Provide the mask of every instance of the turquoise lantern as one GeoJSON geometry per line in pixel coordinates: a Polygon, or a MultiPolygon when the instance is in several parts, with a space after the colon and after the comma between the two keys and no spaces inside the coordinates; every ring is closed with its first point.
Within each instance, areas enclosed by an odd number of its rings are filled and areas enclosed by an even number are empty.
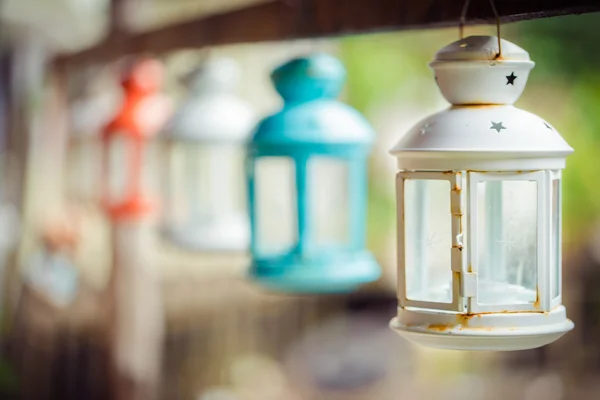
{"type": "Polygon", "coordinates": [[[344,83],[346,72],[340,61],[330,55],[318,54],[295,59],[274,70],[271,77],[277,91],[284,100],[283,108],[259,123],[248,146],[247,167],[250,215],[252,232],[251,249],[252,257],[251,276],[263,286],[278,291],[305,293],[333,293],[350,291],[362,284],[374,281],[380,276],[379,266],[365,246],[367,171],[367,158],[374,139],[373,129],[362,115],[352,108],[336,100],[344,83]]]}

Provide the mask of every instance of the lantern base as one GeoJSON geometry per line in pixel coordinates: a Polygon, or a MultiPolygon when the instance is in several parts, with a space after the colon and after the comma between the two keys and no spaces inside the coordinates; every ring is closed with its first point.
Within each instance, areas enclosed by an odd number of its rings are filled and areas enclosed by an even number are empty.
{"type": "Polygon", "coordinates": [[[179,226],[169,226],[164,229],[163,233],[170,241],[181,248],[193,251],[212,252],[244,252],[248,250],[250,241],[249,227],[245,220],[241,218],[236,220],[226,221],[222,223],[198,223],[179,226]]]}
{"type": "Polygon", "coordinates": [[[537,348],[553,342],[575,327],[573,322],[567,319],[565,306],[559,305],[549,312],[505,312],[477,314],[462,314],[412,308],[399,308],[397,317],[390,322],[390,327],[407,339],[423,346],[446,349],[477,351],[511,351],[537,348]]]}
{"type": "Polygon", "coordinates": [[[325,257],[306,258],[302,259],[295,254],[288,254],[278,257],[254,260],[250,270],[251,278],[264,287],[271,290],[292,293],[332,294],[337,293],[346,293],[356,290],[360,285],[372,282],[378,279],[381,273],[380,268],[372,255],[368,251],[358,253],[329,255],[325,257]]]}

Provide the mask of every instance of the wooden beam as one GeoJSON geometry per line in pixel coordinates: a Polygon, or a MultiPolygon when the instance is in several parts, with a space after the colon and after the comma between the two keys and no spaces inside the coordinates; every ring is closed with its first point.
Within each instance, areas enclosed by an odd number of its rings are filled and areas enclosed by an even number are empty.
{"type": "MultiPolygon", "coordinates": [[[[117,36],[109,35],[105,41],[89,49],[59,57],[57,61],[75,64],[111,61],[123,56],[147,53],[161,53],[183,49],[237,43],[245,43],[345,35],[382,31],[457,26],[465,0],[343,0],[275,0],[242,9],[185,22],[151,31],[117,36]]],[[[600,11],[600,3],[596,0],[495,0],[502,23],[547,17],[600,11]]],[[[495,23],[495,18],[488,0],[472,0],[467,17],[467,24],[495,23]]]]}
{"type": "Polygon", "coordinates": [[[127,0],[111,0],[109,10],[110,18],[109,35],[114,35],[126,31],[126,6],[128,2],[127,0]]]}

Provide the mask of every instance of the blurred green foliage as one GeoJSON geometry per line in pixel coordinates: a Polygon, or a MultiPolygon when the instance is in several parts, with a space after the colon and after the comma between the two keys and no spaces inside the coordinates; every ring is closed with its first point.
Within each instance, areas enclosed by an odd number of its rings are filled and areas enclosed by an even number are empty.
{"type": "Polygon", "coordinates": [[[4,360],[0,358],[0,399],[2,394],[7,394],[15,392],[17,388],[17,378],[11,366],[4,360]]]}
{"type": "MultiPolygon", "coordinates": [[[[431,75],[427,67],[427,63],[444,35],[434,31],[420,33],[427,39],[415,39],[415,33],[404,34],[400,33],[365,35],[344,38],[341,42],[340,51],[348,72],[348,79],[346,87],[346,100],[368,117],[375,107],[388,101],[394,101],[407,82],[419,77],[425,79],[430,79],[431,75]]],[[[395,199],[389,195],[389,183],[394,180],[394,175],[386,173],[377,167],[377,162],[372,162],[369,183],[369,221],[367,234],[369,247],[376,253],[385,252],[387,243],[383,238],[395,230],[395,199]]],[[[404,92],[410,98],[406,101],[423,102],[431,102],[437,93],[433,91],[423,90],[404,92]]],[[[386,153],[373,152],[372,159],[391,156],[386,153]]],[[[432,82],[430,89],[436,90],[432,82]]]]}
{"type": "Polygon", "coordinates": [[[600,170],[600,114],[600,79],[598,72],[600,65],[600,54],[597,50],[597,44],[600,39],[600,13],[535,20],[515,25],[513,30],[523,47],[527,48],[536,63],[535,73],[531,77],[531,86],[563,86],[568,89],[557,94],[560,98],[553,108],[545,111],[545,115],[556,125],[576,152],[568,158],[563,183],[565,240],[572,242],[585,238],[590,230],[597,221],[600,214],[600,187],[597,183],[600,170]],[[563,115],[563,119],[558,121],[551,120],[557,112],[563,115]]]}

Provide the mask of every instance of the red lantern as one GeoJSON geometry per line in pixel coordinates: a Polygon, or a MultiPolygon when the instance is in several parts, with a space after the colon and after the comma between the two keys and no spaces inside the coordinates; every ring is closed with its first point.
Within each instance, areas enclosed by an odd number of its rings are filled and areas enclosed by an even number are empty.
{"type": "Polygon", "coordinates": [[[124,93],[122,106],[114,118],[106,127],[102,135],[103,149],[103,201],[105,209],[113,220],[139,218],[155,213],[158,205],[154,195],[157,190],[158,174],[155,170],[158,166],[158,147],[151,140],[162,128],[170,113],[170,102],[159,91],[163,78],[163,67],[158,61],[144,58],[131,66],[122,82],[124,93]]]}

